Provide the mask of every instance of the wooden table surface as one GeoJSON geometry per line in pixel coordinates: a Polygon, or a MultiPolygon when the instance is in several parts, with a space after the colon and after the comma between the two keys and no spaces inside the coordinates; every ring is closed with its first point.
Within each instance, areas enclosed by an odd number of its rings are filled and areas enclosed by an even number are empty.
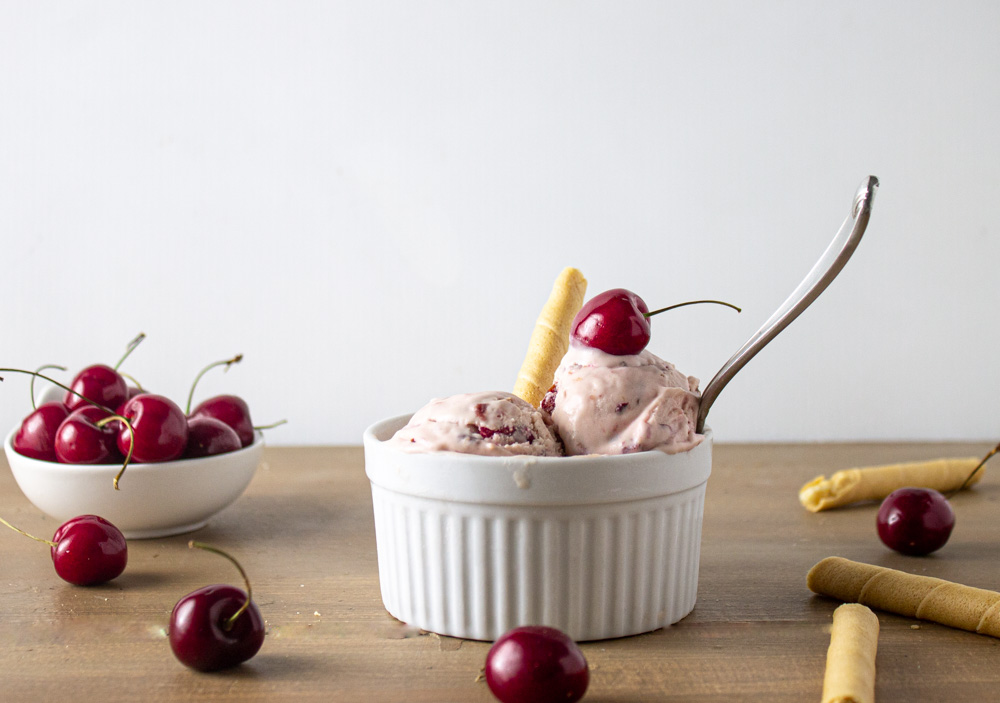
{"type": "MultiPolygon", "coordinates": [[[[370,701],[476,702],[494,700],[478,678],[489,644],[429,635],[400,623],[386,613],[380,602],[371,501],[360,447],[339,448],[270,448],[247,493],[197,534],[131,542],[127,572],[108,585],[86,588],[72,587],[56,577],[45,546],[4,530],[0,608],[0,701],[370,701]],[[194,589],[215,582],[241,583],[226,560],[185,546],[192,536],[230,551],[241,560],[253,582],[254,595],[268,626],[261,653],[237,669],[207,675],[188,670],[173,658],[165,633],[175,600],[194,589]]],[[[797,487],[816,475],[851,466],[938,457],[983,455],[987,444],[844,444],[836,445],[719,445],[707,493],[698,602],[693,613],[676,625],[647,635],[582,645],[592,671],[587,701],[819,701],[832,612],[837,603],[809,593],[804,574],[821,558],[834,555],[1000,590],[1000,482],[989,471],[978,487],[953,499],[958,521],[950,543],[930,558],[903,557],[886,549],[875,535],[875,504],[810,515],[797,502],[797,487]]],[[[1000,640],[879,612],[881,627],[877,664],[877,696],[880,701],[987,701],[1000,699],[1000,640]]],[[[49,537],[57,525],[26,501],[0,459],[0,516],[37,535],[49,537]]]]}

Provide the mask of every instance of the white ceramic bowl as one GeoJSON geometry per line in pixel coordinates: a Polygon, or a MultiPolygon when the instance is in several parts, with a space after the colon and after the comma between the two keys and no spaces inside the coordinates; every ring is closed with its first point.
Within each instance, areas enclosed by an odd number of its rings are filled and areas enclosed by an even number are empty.
{"type": "Polygon", "coordinates": [[[364,434],[366,473],[371,480],[381,593],[387,611],[399,620],[438,634],[491,641],[513,627],[530,624],[553,625],[579,641],[620,637],[651,631],[676,622],[692,611],[696,600],[705,487],[711,470],[712,435],[709,429],[702,443],[687,453],[670,455],[656,451],[617,456],[551,457],[488,457],[447,452],[418,454],[400,451],[386,442],[410,417],[402,416],[374,424],[364,434]]]}
{"type": "Polygon", "coordinates": [[[75,465],[43,461],[23,456],[14,451],[12,443],[16,428],[7,435],[4,445],[8,462],[15,479],[25,496],[43,512],[60,521],[84,514],[96,514],[115,524],[127,538],[136,539],[159,537],[189,532],[204,526],[210,518],[235,501],[248,486],[261,459],[263,444],[262,435],[258,432],[252,445],[237,451],[209,457],[148,464],[130,464],[119,482],[120,490],[114,490],[112,482],[121,465],[75,465]]]}

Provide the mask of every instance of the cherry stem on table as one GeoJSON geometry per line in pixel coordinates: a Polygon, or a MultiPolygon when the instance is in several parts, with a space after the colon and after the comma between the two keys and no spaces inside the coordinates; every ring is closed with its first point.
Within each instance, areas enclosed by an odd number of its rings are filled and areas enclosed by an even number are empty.
{"type": "MultiPolygon", "coordinates": [[[[29,388],[33,410],[37,409],[34,390],[34,386],[36,377],[32,376],[29,388]]],[[[36,373],[40,372],[46,369],[56,369],[66,371],[66,367],[54,364],[48,364],[39,367],[36,369],[36,373]]]]}
{"type": "Polygon", "coordinates": [[[188,548],[196,548],[211,552],[222,556],[228,560],[236,567],[243,579],[246,587],[247,599],[235,613],[227,619],[226,623],[223,625],[223,629],[228,632],[234,626],[235,622],[249,607],[251,601],[252,595],[251,587],[249,579],[243,568],[236,559],[221,549],[206,544],[192,540],[188,542],[188,548]]]}
{"type": "Polygon", "coordinates": [[[243,357],[242,352],[229,359],[220,361],[213,362],[201,370],[195,378],[190,390],[185,411],[185,415],[190,415],[192,401],[195,389],[202,376],[208,371],[215,367],[225,365],[224,371],[227,371],[230,366],[241,361],[243,357]]]}
{"type": "Polygon", "coordinates": [[[146,337],[145,333],[140,332],[138,336],[133,339],[128,345],[124,354],[113,368],[117,371],[121,365],[135,349],[146,337]]]}
{"type": "Polygon", "coordinates": [[[643,316],[648,319],[650,317],[663,312],[685,306],[699,304],[707,303],[723,305],[731,308],[735,310],[739,313],[742,312],[742,308],[727,302],[716,300],[697,300],[695,301],[690,301],[673,305],[658,309],[654,311],[643,313],[643,316]]]}
{"type": "MultiPolygon", "coordinates": [[[[122,467],[113,480],[114,489],[119,490],[119,480],[130,462],[134,447],[135,433],[134,428],[128,420],[103,404],[98,403],[88,398],[77,391],[41,373],[12,368],[0,368],[0,372],[9,372],[26,374],[43,379],[73,394],[87,402],[107,412],[111,416],[94,423],[101,427],[113,420],[122,421],[128,429],[130,434],[130,446],[122,467]]],[[[1,376],[0,381],[4,381],[1,376]]]]}
{"type": "Polygon", "coordinates": [[[965,489],[969,484],[972,479],[980,470],[991,457],[1000,452],[1000,443],[988,452],[972,471],[971,471],[969,475],[961,485],[955,492],[956,493],[965,489]]]}
{"type": "Polygon", "coordinates": [[[0,518],[0,522],[16,532],[17,532],[36,541],[49,545],[51,547],[59,546],[55,542],[37,537],[13,525],[1,517],[0,518]]]}

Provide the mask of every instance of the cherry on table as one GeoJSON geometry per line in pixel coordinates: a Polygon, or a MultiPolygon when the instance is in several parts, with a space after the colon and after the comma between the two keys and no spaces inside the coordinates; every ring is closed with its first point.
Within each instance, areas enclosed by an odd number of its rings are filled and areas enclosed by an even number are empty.
{"type": "Polygon", "coordinates": [[[188,418],[188,441],[184,454],[184,458],[198,458],[231,452],[242,448],[242,444],[235,430],[225,423],[215,418],[206,416],[188,418]]]}
{"type": "Polygon", "coordinates": [[[55,439],[58,428],[70,413],[63,402],[55,401],[49,401],[40,405],[23,420],[13,439],[13,448],[19,454],[36,459],[53,462],[57,461],[55,450],[55,439]]]}
{"type": "Polygon", "coordinates": [[[232,667],[252,658],[262,646],[265,634],[264,622],[259,609],[252,599],[250,584],[245,572],[236,560],[222,550],[192,541],[188,545],[219,554],[232,562],[243,577],[247,591],[228,585],[215,584],[198,589],[181,598],[173,608],[168,629],[170,645],[175,657],[185,665],[200,671],[212,671],[232,667]]]}
{"type": "Polygon", "coordinates": [[[95,515],[82,515],[66,521],[56,531],[51,540],[45,540],[29,534],[0,518],[0,522],[21,534],[49,545],[51,557],[57,574],[64,580],[74,585],[87,586],[101,584],[116,578],[124,571],[127,563],[127,543],[120,530],[107,520],[95,515]]]}
{"type": "Polygon", "coordinates": [[[932,553],[946,544],[955,524],[954,512],[947,498],[938,491],[927,488],[906,487],[898,489],[885,498],[878,511],[876,521],[879,538],[891,549],[906,555],[920,556],[932,553]]]}
{"type": "Polygon", "coordinates": [[[648,344],[651,334],[650,317],[665,311],[689,305],[710,303],[728,306],[740,313],[741,309],[729,303],[713,300],[690,301],[650,311],[641,297],[629,290],[618,288],[603,292],[586,302],[576,316],[571,326],[571,337],[579,343],[618,356],[639,354],[648,344]]]}
{"type": "Polygon", "coordinates": [[[589,669],[583,653],[570,637],[556,628],[541,626],[524,626],[512,629],[497,639],[487,654],[485,670],[486,681],[492,693],[503,703],[547,703],[554,701],[573,703],[583,697],[589,682],[589,669]]]}
{"type": "Polygon", "coordinates": [[[128,455],[131,448],[133,461],[147,463],[170,461],[181,456],[186,448],[188,439],[188,426],[183,411],[172,401],[164,396],[146,393],[138,395],[127,401],[119,414],[131,424],[132,431],[123,426],[118,432],[117,445],[123,455],[128,455]]]}

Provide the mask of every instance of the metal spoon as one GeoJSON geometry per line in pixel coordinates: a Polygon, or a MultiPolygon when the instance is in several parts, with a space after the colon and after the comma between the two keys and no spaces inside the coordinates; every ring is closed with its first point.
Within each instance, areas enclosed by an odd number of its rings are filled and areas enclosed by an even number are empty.
{"type": "Polygon", "coordinates": [[[872,203],[880,181],[874,176],[869,176],[858,189],[853,201],[850,215],[846,218],[834,239],[804,279],[779,308],[760,328],[726,363],[708,384],[702,394],[697,422],[697,432],[703,432],[706,416],[720,392],[737,373],[766,345],[817,299],[843,268],[859,244],[869,221],[872,203]]]}

